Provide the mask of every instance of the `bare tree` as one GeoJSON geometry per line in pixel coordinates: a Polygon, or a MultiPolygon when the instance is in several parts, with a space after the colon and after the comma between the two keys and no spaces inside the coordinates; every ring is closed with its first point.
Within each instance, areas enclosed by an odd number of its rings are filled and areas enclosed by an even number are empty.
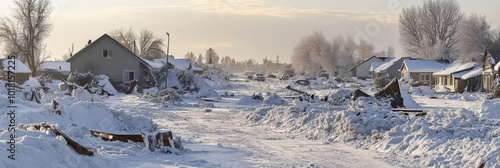
{"type": "Polygon", "coordinates": [[[395,56],[395,51],[394,47],[390,46],[388,46],[386,54],[386,56],[395,56]]]}
{"type": "Polygon", "coordinates": [[[361,38],[360,40],[359,38],[358,51],[358,56],[363,59],[366,59],[374,55],[374,51],[375,49],[373,45],[374,44],[372,44],[366,40],[361,38]]]}
{"type": "Polygon", "coordinates": [[[353,58],[354,52],[358,49],[355,40],[351,37],[343,38],[345,37],[339,36],[334,38],[330,41],[326,41],[324,35],[320,32],[314,32],[312,35],[304,37],[294,49],[292,57],[292,67],[297,74],[316,75],[318,70],[326,70],[331,76],[337,76],[347,74],[341,70],[350,68],[353,64],[353,58]]]}
{"type": "Polygon", "coordinates": [[[131,51],[135,51],[136,48],[135,47],[134,43],[136,40],[136,36],[132,28],[126,29],[121,28],[119,29],[113,30],[110,34],[110,36],[121,44],[125,47],[131,51]]]}
{"type": "Polygon", "coordinates": [[[402,46],[407,54],[414,57],[421,57],[431,59],[439,58],[450,59],[456,59],[457,53],[458,32],[459,24],[463,16],[458,2],[454,0],[426,0],[421,7],[414,6],[408,8],[404,8],[399,18],[399,29],[402,46]]]}
{"type": "Polygon", "coordinates": [[[461,58],[459,59],[465,60],[469,60],[467,61],[474,60],[478,61],[482,59],[480,59],[480,55],[482,55],[486,49],[492,46],[494,38],[490,23],[486,20],[486,16],[481,16],[477,14],[472,14],[463,21],[460,27],[460,40],[459,44],[461,53],[461,58]]]}
{"type": "Polygon", "coordinates": [[[321,63],[323,60],[321,53],[323,49],[327,44],[327,42],[322,32],[313,32],[313,34],[309,36],[304,37],[294,49],[292,56],[292,66],[296,73],[310,75],[315,75],[318,70],[322,69],[321,63]]]}
{"type": "Polygon", "coordinates": [[[152,58],[158,58],[162,57],[166,55],[164,49],[163,39],[156,37],[152,31],[144,29],[141,31],[139,35],[135,35],[133,28],[126,29],[120,28],[122,29],[113,30],[109,35],[125,47],[136,54],[142,57],[153,56],[152,58]]]}
{"type": "Polygon", "coordinates": [[[158,38],[154,36],[153,32],[145,29],[144,29],[140,31],[139,41],[139,55],[141,56],[148,55],[152,55],[156,57],[154,58],[160,57],[166,55],[164,49],[163,51],[164,46],[162,38],[158,38]]]}
{"type": "Polygon", "coordinates": [[[193,52],[189,52],[185,54],[185,58],[189,59],[193,62],[196,61],[196,57],[193,52]]]}
{"type": "Polygon", "coordinates": [[[49,21],[49,16],[52,10],[51,4],[49,0],[14,0],[14,7],[12,19],[5,17],[0,18],[0,38],[6,42],[9,50],[8,52],[16,52],[21,60],[25,63],[27,63],[32,72],[32,76],[36,76],[38,66],[43,59],[48,57],[45,50],[45,46],[42,41],[47,37],[48,37],[53,25],[49,21]]]}

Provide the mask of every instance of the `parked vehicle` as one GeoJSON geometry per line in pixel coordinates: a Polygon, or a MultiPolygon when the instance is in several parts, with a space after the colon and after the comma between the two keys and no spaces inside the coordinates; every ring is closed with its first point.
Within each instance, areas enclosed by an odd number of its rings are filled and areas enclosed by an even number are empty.
{"type": "Polygon", "coordinates": [[[252,71],[246,71],[244,72],[244,76],[245,76],[249,79],[253,79],[253,77],[256,72],[252,71]]]}
{"type": "Polygon", "coordinates": [[[289,79],[289,75],[285,73],[283,73],[279,75],[278,78],[278,79],[283,80],[288,80],[289,79]]]}
{"type": "Polygon", "coordinates": [[[260,73],[257,73],[253,76],[253,80],[260,81],[265,81],[265,76],[264,75],[260,73]]]}

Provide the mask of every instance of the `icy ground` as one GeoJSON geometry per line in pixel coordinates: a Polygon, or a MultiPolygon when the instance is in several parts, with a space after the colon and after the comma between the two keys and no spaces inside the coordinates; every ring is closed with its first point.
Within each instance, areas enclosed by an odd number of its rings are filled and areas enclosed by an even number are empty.
{"type": "MultiPolygon", "coordinates": [[[[421,116],[392,112],[386,102],[370,98],[360,98],[355,101],[350,101],[349,94],[358,88],[371,95],[377,91],[371,81],[354,80],[338,81],[333,78],[313,81],[310,86],[302,86],[292,83],[295,79],[284,81],[269,79],[264,82],[249,81],[243,78],[234,78],[230,81],[214,78],[206,82],[221,95],[202,100],[196,94],[180,95],[181,100],[157,98],[153,104],[147,96],[118,94],[110,97],[91,95],[82,89],[72,97],[56,91],[42,95],[41,104],[22,100],[24,94],[15,95],[19,98],[16,116],[16,161],[7,158],[11,132],[8,131],[7,97],[4,88],[0,88],[0,150],[0,167],[179,167],[453,167],[499,167],[500,163],[500,101],[493,99],[489,101],[483,93],[467,93],[463,94],[437,93],[431,88],[402,86],[402,93],[408,108],[426,110],[428,114],[421,116]],[[160,131],[172,131],[175,136],[181,136],[185,150],[171,154],[148,150],[140,143],[107,142],[89,135],[89,129],[115,133],[142,133],[151,134],[160,131]],[[95,155],[90,157],[79,155],[66,145],[65,140],[45,130],[35,130],[26,126],[43,122],[56,126],[78,142],[94,151],[95,155]],[[284,88],[288,85],[319,97],[329,96],[328,102],[322,102],[317,98],[309,102],[299,101],[299,95],[284,88]],[[50,102],[54,99],[60,103],[61,115],[55,114],[50,102]],[[255,95],[262,95],[263,100],[251,99],[255,95]]],[[[205,93],[211,92],[208,87],[202,86],[205,93]]],[[[50,85],[51,89],[56,90],[57,85],[50,85]]]]}

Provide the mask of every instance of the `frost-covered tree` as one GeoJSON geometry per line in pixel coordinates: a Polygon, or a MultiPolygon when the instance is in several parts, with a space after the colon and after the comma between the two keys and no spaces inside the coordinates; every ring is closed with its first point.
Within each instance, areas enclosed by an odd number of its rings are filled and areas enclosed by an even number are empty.
{"type": "Polygon", "coordinates": [[[199,56],[198,56],[196,61],[198,65],[202,65],[203,63],[203,57],[201,53],[200,52],[199,56]]]}
{"type": "Polygon", "coordinates": [[[19,59],[28,65],[28,66],[32,71],[32,76],[36,76],[38,67],[43,60],[48,58],[45,49],[44,39],[48,37],[53,25],[49,21],[49,16],[52,11],[51,0],[14,0],[13,12],[11,17],[4,17],[0,18],[0,37],[5,43],[7,52],[16,52],[19,59]]]}
{"type": "Polygon", "coordinates": [[[193,62],[196,61],[196,57],[193,52],[189,52],[185,54],[185,58],[188,59],[189,59],[193,62]]]}
{"type": "Polygon", "coordinates": [[[294,49],[294,52],[292,56],[292,67],[297,74],[303,74],[313,76],[315,76],[318,70],[322,69],[327,71],[332,76],[336,76],[340,74],[342,69],[347,69],[352,66],[354,53],[357,49],[355,40],[351,37],[345,38],[341,36],[335,37],[331,41],[327,41],[321,32],[314,32],[313,35],[304,37],[294,49]]]}
{"type": "Polygon", "coordinates": [[[460,27],[460,39],[459,43],[461,54],[461,59],[467,61],[473,60],[480,61],[481,59],[481,55],[484,54],[485,49],[492,48],[490,47],[495,47],[494,42],[495,40],[494,33],[489,22],[487,21],[486,16],[482,16],[477,14],[472,14],[464,19],[460,27]]]}
{"type": "Polygon", "coordinates": [[[218,55],[213,48],[208,48],[210,49],[207,49],[205,56],[205,60],[206,64],[212,64],[217,65],[219,61],[219,59],[220,59],[218,55]]]}
{"type": "Polygon", "coordinates": [[[399,30],[401,43],[405,51],[409,56],[433,59],[441,58],[446,59],[456,59],[457,55],[458,30],[460,22],[463,17],[460,7],[457,1],[453,0],[425,0],[422,6],[414,6],[403,9],[399,17],[399,30]]]}
{"type": "Polygon", "coordinates": [[[316,75],[318,70],[322,69],[321,64],[322,59],[321,55],[322,49],[328,44],[322,32],[313,32],[313,34],[308,36],[304,37],[294,49],[292,56],[292,66],[296,73],[301,74],[312,75],[310,76],[316,75]]]}
{"type": "Polygon", "coordinates": [[[388,54],[385,56],[395,56],[395,51],[394,47],[390,46],[388,46],[386,54],[388,54]]]}
{"type": "Polygon", "coordinates": [[[366,40],[361,38],[360,40],[359,38],[359,43],[357,47],[358,47],[357,49],[359,58],[363,59],[363,60],[368,58],[374,55],[375,51],[374,53],[375,47],[371,43],[366,40]]]}

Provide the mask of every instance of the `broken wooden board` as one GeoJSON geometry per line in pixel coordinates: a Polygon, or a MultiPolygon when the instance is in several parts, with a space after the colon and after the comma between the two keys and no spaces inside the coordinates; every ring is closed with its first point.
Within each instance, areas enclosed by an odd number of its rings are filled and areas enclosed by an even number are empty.
{"type": "Polygon", "coordinates": [[[78,143],[62,132],[62,131],[47,124],[41,124],[39,125],[33,125],[34,128],[38,130],[39,130],[42,128],[48,129],[52,131],[52,132],[56,134],[56,136],[61,136],[66,140],[67,144],[68,145],[73,148],[76,152],[83,155],[92,156],[95,154],[87,148],[83,146],[78,143]]]}
{"type": "Polygon", "coordinates": [[[131,141],[136,142],[140,142],[144,143],[144,135],[142,134],[115,134],[98,131],[92,130],[90,130],[90,132],[92,136],[101,137],[102,140],[109,141],[116,141],[127,142],[131,141]]]}
{"type": "Polygon", "coordinates": [[[395,108],[398,107],[405,107],[404,104],[403,98],[402,98],[400,90],[399,85],[397,78],[394,78],[390,83],[385,86],[382,90],[378,92],[374,95],[377,99],[386,98],[391,98],[393,99],[391,102],[391,106],[395,108]]]}
{"type": "Polygon", "coordinates": [[[210,102],[217,102],[224,103],[228,103],[230,102],[226,102],[219,99],[205,98],[201,98],[202,100],[210,102]]]}

